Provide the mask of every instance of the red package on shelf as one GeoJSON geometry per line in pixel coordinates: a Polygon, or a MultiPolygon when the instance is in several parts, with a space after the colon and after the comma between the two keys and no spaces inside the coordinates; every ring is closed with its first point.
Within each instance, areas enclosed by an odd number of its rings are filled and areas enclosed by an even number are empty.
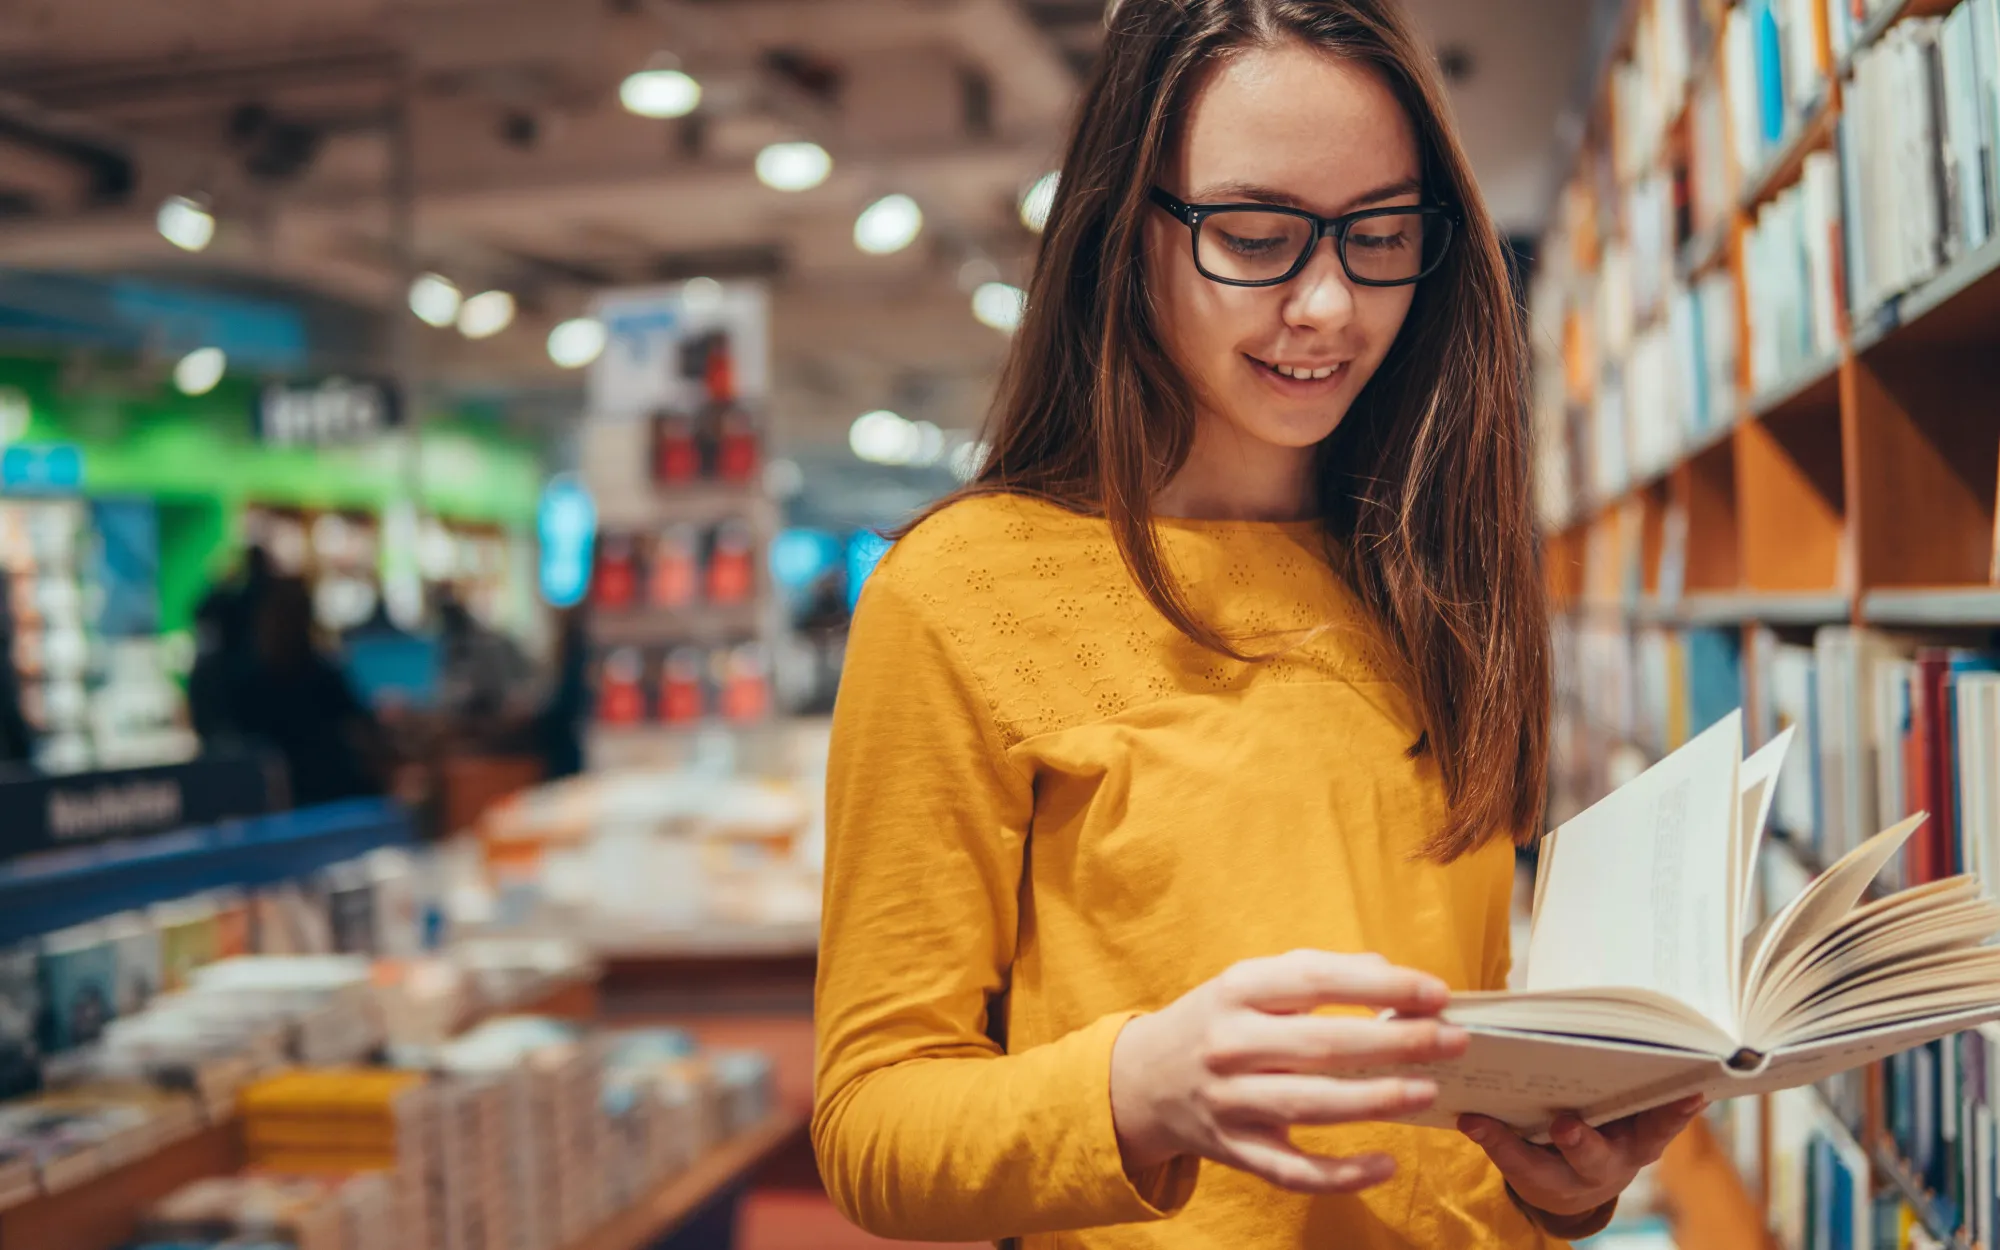
{"type": "Polygon", "coordinates": [[[659,414],[654,420],[653,459],[653,476],[656,483],[667,485],[682,485],[694,482],[701,477],[702,457],[693,422],[684,416],[676,414],[659,414]]]}
{"type": "Polygon", "coordinates": [[[759,470],[761,455],[760,441],[754,424],[747,412],[732,407],[719,416],[716,457],[716,474],[721,480],[734,484],[745,484],[754,480],[759,470]]]}
{"type": "Polygon", "coordinates": [[[703,378],[705,392],[710,400],[727,403],[736,399],[736,373],[729,336],[717,333],[708,345],[704,361],[703,378]]]}
{"type": "Polygon", "coordinates": [[[745,644],[729,652],[724,662],[726,675],[721,696],[721,712],[725,719],[738,724],[761,720],[767,715],[770,707],[769,666],[762,647],[756,644],[745,644]]]}
{"type": "Polygon", "coordinates": [[[717,529],[708,563],[706,593],[710,602],[718,604],[740,604],[750,599],[754,589],[754,547],[748,528],[739,522],[726,522],[717,529]]]}
{"type": "Polygon", "coordinates": [[[670,725],[685,725],[699,722],[706,713],[706,694],[701,669],[701,658],[698,652],[682,648],[669,654],[663,668],[660,696],[660,720],[670,725]]]}
{"type": "Polygon", "coordinates": [[[677,527],[664,534],[656,546],[649,576],[649,602],[653,607],[668,609],[682,608],[697,598],[700,568],[699,540],[696,531],[689,527],[677,527]]]}
{"type": "Polygon", "coordinates": [[[635,649],[625,648],[613,652],[607,657],[603,665],[598,702],[598,719],[605,724],[623,726],[641,724],[646,718],[645,694],[643,683],[644,662],[641,654],[635,649]]]}
{"type": "Polygon", "coordinates": [[[595,602],[599,608],[617,611],[629,609],[636,604],[638,593],[637,554],[632,540],[626,536],[608,536],[599,544],[596,570],[592,585],[595,602]]]}

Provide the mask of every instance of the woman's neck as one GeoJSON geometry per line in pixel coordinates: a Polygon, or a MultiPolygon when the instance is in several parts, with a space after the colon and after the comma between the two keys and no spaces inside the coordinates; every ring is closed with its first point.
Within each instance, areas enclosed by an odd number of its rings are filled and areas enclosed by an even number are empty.
{"type": "Polygon", "coordinates": [[[1284,447],[1250,437],[1227,422],[1204,415],[1198,419],[1194,444],[1181,470],[1152,500],[1153,510],[1160,515],[1186,519],[1237,521],[1288,521],[1308,519],[1318,510],[1313,478],[1315,447],[1284,447]]]}

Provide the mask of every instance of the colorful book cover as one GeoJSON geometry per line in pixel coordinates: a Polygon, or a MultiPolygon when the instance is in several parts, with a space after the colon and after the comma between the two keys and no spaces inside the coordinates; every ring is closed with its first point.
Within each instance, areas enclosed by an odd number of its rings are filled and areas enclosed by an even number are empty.
{"type": "Polygon", "coordinates": [[[215,961],[218,942],[213,905],[199,903],[186,903],[164,908],[156,913],[160,926],[164,989],[178,990],[186,987],[194,970],[215,961]]]}
{"type": "Polygon", "coordinates": [[[32,943],[0,950],[0,1100],[30,1092],[40,1085],[40,1049],[38,1035],[40,1026],[42,996],[39,981],[37,952],[32,943]]]}
{"type": "Polygon", "coordinates": [[[215,904],[214,922],[216,939],[215,958],[219,960],[253,954],[252,920],[248,898],[241,895],[226,895],[217,897],[215,904]]]}
{"type": "Polygon", "coordinates": [[[78,929],[56,934],[44,941],[40,961],[45,1026],[42,1038],[47,1052],[53,1054],[96,1041],[115,1014],[116,949],[100,929],[78,929]]]}
{"type": "Polygon", "coordinates": [[[163,976],[160,932],[149,917],[140,912],[120,914],[106,922],[106,932],[115,952],[116,970],[114,1000],[116,1015],[123,1016],[134,1014],[143,1009],[160,990],[163,976]]]}

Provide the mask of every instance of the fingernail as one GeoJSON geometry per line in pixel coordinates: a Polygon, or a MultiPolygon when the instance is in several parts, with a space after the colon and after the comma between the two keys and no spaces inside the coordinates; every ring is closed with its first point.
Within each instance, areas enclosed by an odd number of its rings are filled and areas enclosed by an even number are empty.
{"type": "Polygon", "coordinates": [[[1421,997],[1426,1004],[1442,1006],[1450,999],[1450,989],[1441,979],[1427,978],[1421,988],[1421,997]]]}
{"type": "Polygon", "coordinates": [[[1447,1024],[1439,1028],[1438,1035],[1438,1040],[1440,1047],[1450,1049],[1462,1047],[1469,1042],[1469,1033],[1463,1027],[1447,1024]]]}
{"type": "Polygon", "coordinates": [[[1435,1099],[1438,1092],[1436,1082],[1425,1079],[1413,1079],[1403,1081],[1402,1093],[1405,1100],[1414,1102],[1419,1101],[1427,1102],[1435,1099]]]}
{"type": "Polygon", "coordinates": [[[1560,1124],[1554,1131],[1553,1135],[1558,1142],[1564,1145],[1574,1145],[1580,1140],[1582,1133],[1581,1126],[1573,1122],[1560,1124]]]}

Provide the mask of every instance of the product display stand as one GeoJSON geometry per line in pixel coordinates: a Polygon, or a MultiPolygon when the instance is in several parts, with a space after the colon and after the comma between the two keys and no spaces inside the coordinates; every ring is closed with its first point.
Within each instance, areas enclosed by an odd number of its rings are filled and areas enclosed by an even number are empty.
{"type": "MultiPolygon", "coordinates": [[[[0,1250],[116,1250],[130,1241],[142,1212],[189,1182],[239,1171],[244,1162],[240,1127],[232,1115],[207,1125],[180,1141],[169,1143],[72,1189],[38,1198],[0,1213],[0,1250]]],[[[516,1001],[481,1014],[533,1013],[578,1020],[595,1018],[597,1001],[593,980],[566,978],[531,990],[516,1001]]]]}
{"type": "Polygon", "coordinates": [[[803,1115],[783,1109],[711,1151],[686,1172],[658,1189],[654,1194],[569,1249],[574,1250],[649,1250],[669,1241],[673,1234],[740,1185],[768,1158],[798,1135],[805,1123],[803,1115]]]}
{"type": "MultiPolygon", "coordinates": [[[[1980,100],[1949,90],[1976,63],[1948,64],[1938,136],[1958,117],[1959,148],[1938,137],[1939,212],[1917,210],[1920,174],[1862,163],[1856,153],[1924,158],[1923,148],[1880,135],[1904,106],[1865,95],[1907,23],[1945,17],[1925,52],[1948,61],[1953,29],[1985,42],[1992,13],[1946,0],[1632,0],[1626,4],[1580,155],[1535,278],[1538,476],[1559,654],[1574,659],[1559,691],[1551,825],[1608,791],[1619,772],[1648,762],[1706,722],[1691,634],[1703,631],[1743,658],[1741,686],[1706,696],[1745,704],[1752,725],[1772,727],[1782,701],[1750,658],[1760,642],[1807,648],[1823,625],[1898,629],[1924,643],[1981,645],[2000,627],[2000,416],[2000,203],[2000,117],[1981,114],[1997,65],[1980,43],[1980,100]],[[1606,695],[1607,647],[1641,672],[1636,697],[1606,695]],[[1883,275],[1915,250],[1935,263],[1907,284],[1883,275]],[[1648,705],[1647,643],[1653,651],[1667,708],[1648,705]]],[[[1763,1100],[1758,1193],[1747,1190],[1705,1123],[1696,1124],[1662,1169],[1683,1245],[1708,1249],[1773,1244],[1771,1109],[1763,1100]]],[[[1942,1245],[1971,1245],[1892,1147],[1876,1072],[1858,1134],[1862,1193],[1901,1191],[1918,1221],[1942,1245]]],[[[1813,870],[1794,841],[1772,842],[1813,870]]]]}

